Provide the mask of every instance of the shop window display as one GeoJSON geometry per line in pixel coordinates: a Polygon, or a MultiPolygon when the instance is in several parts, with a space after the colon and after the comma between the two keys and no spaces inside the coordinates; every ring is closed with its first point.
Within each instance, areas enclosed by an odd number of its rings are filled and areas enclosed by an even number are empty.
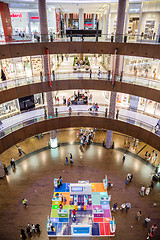
{"type": "Polygon", "coordinates": [[[155,37],[154,29],[155,25],[155,21],[153,20],[149,20],[151,21],[146,21],[145,27],[144,38],[145,39],[149,38],[150,39],[156,38],[155,37]]]}
{"type": "Polygon", "coordinates": [[[2,116],[7,117],[11,117],[12,115],[12,113],[17,114],[19,111],[19,104],[16,98],[15,100],[7,102],[3,104],[0,104],[0,111],[1,119],[4,117],[2,116]]]}
{"type": "Polygon", "coordinates": [[[31,57],[32,71],[33,76],[34,75],[38,75],[40,72],[41,70],[42,72],[42,60],[41,56],[36,57],[38,56],[34,57],[36,56],[32,57],[31,57]]]}
{"type": "Polygon", "coordinates": [[[131,35],[137,35],[138,31],[139,17],[131,17],[129,20],[128,30],[128,34],[131,35]]]}

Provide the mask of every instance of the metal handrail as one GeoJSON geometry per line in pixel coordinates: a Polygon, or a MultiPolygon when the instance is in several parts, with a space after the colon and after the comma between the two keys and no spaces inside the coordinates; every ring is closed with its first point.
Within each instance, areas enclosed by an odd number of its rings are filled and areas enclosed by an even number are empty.
{"type": "MultiPolygon", "coordinates": [[[[59,73],[55,73],[55,80],[72,79],[95,80],[103,80],[112,81],[112,74],[108,80],[108,73],[103,71],[99,77],[97,72],[92,72],[92,75],[90,79],[90,73],[86,71],[85,73],[81,72],[79,72],[73,71],[75,72],[59,73]]],[[[8,80],[0,82],[0,91],[4,91],[8,89],[21,86],[35,83],[42,82],[42,80],[39,75],[34,75],[36,76],[18,78],[10,80],[8,80]]],[[[121,76],[117,76],[117,77],[116,81],[123,82],[125,82],[129,84],[133,84],[135,83],[137,85],[146,86],[150,88],[155,88],[160,89],[160,81],[148,78],[133,76],[125,76],[125,73],[121,79],[121,76]]],[[[54,81],[53,78],[52,74],[51,76],[51,80],[54,81]]],[[[45,77],[43,75],[43,81],[45,81],[45,77]]]]}
{"type": "Polygon", "coordinates": [[[88,41],[116,42],[130,42],[130,43],[134,42],[139,43],[143,43],[160,44],[160,35],[156,34],[148,34],[150,35],[144,34],[143,35],[129,34],[118,35],[112,34],[94,34],[94,36],[93,37],[93,33],[89,34],[66,34],[68,35],[64,34],[63,35],[59,34],[50,34],[46,35],[37,33],[33,34],[26,34],[19,36],[21,35],[10,35],[6,36],[1,34],[0,37],[0,44],[10,44],[23,43],[44,42],[55,42],[76,41],[88,41]]]}
{"type": "MultiPolygon", "coordinates": [[[[82,115],[86,116],[101,117],[109,117],[107,116],[105,111],[93,111],[78,109],[80,110],[75,110],[71,112],[73,113],[69,113],[69,111],[58,111],[58,112],[53,115],[55,116],[40,115],[33,118],[29,118],[26,120],[21,121],[18,123],[12,125],[8,128],[2,128],[2,125],[1,127],[0,134],[0,138],[2,138],[11,133],[23,127],[24,125],[27,126],[37,122],[53,118],[63,117],[78,116],[82,115]]],[[[155,132],[155,126],[152,125],[142,121],[138,120],[134,118],[119,114],[116,118],[113,118],[124,122],[128,122],[129,123],[143,128],[157,135],[160,135],[155,132]]]]}

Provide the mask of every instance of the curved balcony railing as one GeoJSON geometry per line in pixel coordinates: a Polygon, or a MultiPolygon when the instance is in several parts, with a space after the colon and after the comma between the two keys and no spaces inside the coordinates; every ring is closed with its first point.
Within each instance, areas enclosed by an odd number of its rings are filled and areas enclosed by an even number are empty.
{"type": "MultiPolygon", "coordinates": [[[[3,127],[1,124],[0,131],[0,138],[2,138],[9,134],[10,134],[17,130],[29,125],[45,120],[53,118],[63,117],[80,116],[86,116],[101,117],[106,118],[108,117],[106,112],[104,111],[92,111],[81,109],[76,110],[72,111],[72,113],[69,113],[69,111],[58,111],[58,112],[53,115],[55,116],[40,115],[33,118],[34,117],[26,119],[28,120],[17,122],[19,123],[14,124],[7,128],[8,127],[4,128],[3,127]]],[[[116,119],[121,121],[129,123],[135,125],[151,132],[159,136],[160,136],[160,131],[158,130],[156,130],[155,126],[152,125],[134,118],[123,115],[116,115],[116,119]]]]}
{"type": "MultiPolygon", "coordinates": [[[[76,72],[64,73],[56,73],[54,78],[55,78],[56,82],[58,80],[80,79],[101,80],[112,81],[112,75],[109,76],[108,73],[105,72],[101,74],[100,75],[99,77],[97,73],[92,73],[91,79],[89,71],[84,73],[74,71],[76,72]]],[[[118,81],[130,84],[134,84],[147,87],[152,88],[159,90],[160,88],[160,80],[155,80],[143,77],[132,76],[128,76],[122,75],[124,76],[117,76],[116,82],[117,81],[118,81]]],[[[30,77],[21,78],[10,80],[8,80],[0,82],[0,91],[4,91],[4,90],[17,87],[40,82],[46,81],[44,76],[43,79],[38,76],[32,76],[30,77]]],[[[53,79],[53,74],[51,77],[51,81],[55,81],[53,79]]]]}
{"type": "Polygon", "coordinates": [[[25,43],[46,42],[55,42],[76,41],[92,41],[99,42],[97,41],[104,42],[124,42],[135,43],[135,42],[139,43],[143,43],[160,44],[160,35],[154,34],[148,34],[134,35],[128,34],[115,36],[115,34],[82,34],[70,34],[64,35],[66,34],[60,35],[55,34],[47,35],[43,35],[36,33],[38,34],[21,34],[17,35],[7,36],[1,34],[0,37],[0,44],[6,44],[25,43]]]}

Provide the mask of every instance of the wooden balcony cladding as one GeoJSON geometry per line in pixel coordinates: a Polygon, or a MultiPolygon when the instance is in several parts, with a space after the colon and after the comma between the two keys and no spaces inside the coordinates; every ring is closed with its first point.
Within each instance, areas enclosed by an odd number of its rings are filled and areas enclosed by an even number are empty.
{"type": "Polygon", "coordinates": [[[61,117],[47,120],[35,123],[22,128],[0,139],[0,153],[1,153],[16,144],[28,138],[38,134],[41,133],[57,129],[69,128],[78,127],[88,127],[108,129],[128,135],[138,139],[143,142],[153,147],[159,151],[160,151],[160,137],[151,132],[144,129],[140,127],[124,122],[118,120],[100,117],[86,116],[72,116],[70,117],[61,117]]]}
{"type": "Polygon", "coordinates": [[[0,104],[17,98],[26,96],[39,93],[52,91],[69,90],[75,90],[79,89],[92,90],[113,91],[134,95],[152,100],[156,102],[160,102],[160,92],[159,90],[143,86],[132,84],[120,82],[116,82],[114,88],[112,88],[112,84],[111,81],[103,80],[77,79],[73,79],[71,80],[68,79],[64,80],[59,80],[52,82],[52,87],[51,89],[48,82],[42,82],[30,84],[13,88],[6,90],[0,92],[0,104]]]}
{"type": "Polygon", "coordinates": [[[50,54],[71,54],[75,53],[76,54],[80,53],[95,54],[114,54],[116,47],[118,50],[118,55],[136,56],[149,58],[160,59],[160,44],[156,44],[134,43],[126,43],[104,42],[71,42],[67,41],[69,42],[57,42],[35,43],[21,43],[0,45],[0,59],[20,57],[25,56],[29,56],[42,55],[46,54],[46,48],[48,48],[50,54]]]}

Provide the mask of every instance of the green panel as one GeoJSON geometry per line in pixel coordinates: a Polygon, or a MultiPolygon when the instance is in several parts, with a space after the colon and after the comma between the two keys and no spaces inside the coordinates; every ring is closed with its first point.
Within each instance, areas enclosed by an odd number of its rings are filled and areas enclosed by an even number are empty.
{"type": "Polygon", "coordinates": [[[59,216],[59,218],[69,218],[69,214],[67,213],[61,213],[57,216],[59,216]]]}
{"type": "Polygon", "coordinates": [[[59,217],[56,209],[54,210],[52,210],[51,213],[51,217],[54,218],[58,218],[59,217]]]}
{"type": "Polygon", "coordinates": [[[75,205],[69,205],[70,210],[71,209],[75,209],[75,205]]]}
{"type": "Polygon", "coordinates": [[[71,207],[68,205],[63,205],[63,209],[66,210],[64,209],[69,209],[71,207]]]}
{"type": "Polygon", "coordinates": [[[59,209],[59,205],[52,205],[52,209],[59,209]]]}

